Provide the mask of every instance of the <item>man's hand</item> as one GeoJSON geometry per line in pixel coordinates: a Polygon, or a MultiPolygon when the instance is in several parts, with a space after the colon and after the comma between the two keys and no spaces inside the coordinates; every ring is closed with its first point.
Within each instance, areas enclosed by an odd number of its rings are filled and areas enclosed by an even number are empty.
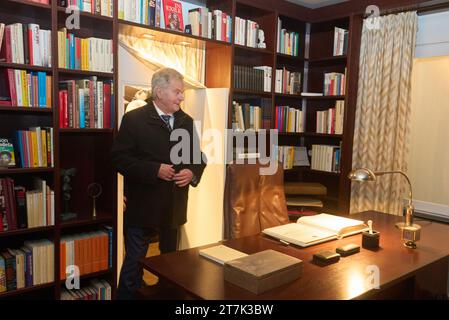
{"type": "Polygon", "coordinates": [[[163,180],[170,181],[172,181],[174,176],[175,176],[175,170],[173,169],[173,165],[165,164],[161,164],[158,173],[158,177],[163,180]]]}
{"type": "Polygon", "coordinates": [[[123,198],[123,212],[125,212],[127,207],[127,199],[125,195],[123,198]]]}
{"type": "Polygon", "coordinates": [[[193,177],[193,174],[191,170],[187,169],[182,169],[184,170],[179,171],[179,173],[175,174],[173,180],[175,181],[176,185],[180,187],[184,187],[188,185],[191,181],[193,177]]]}

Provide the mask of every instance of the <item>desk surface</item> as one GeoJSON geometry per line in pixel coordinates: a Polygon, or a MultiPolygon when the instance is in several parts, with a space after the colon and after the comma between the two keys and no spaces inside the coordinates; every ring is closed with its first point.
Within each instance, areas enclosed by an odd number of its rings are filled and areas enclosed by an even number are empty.
{"type": "Polygon", "coordinates": [[[200,248],[195,248],[148,258],[143,261],[144,268],[179,286],[199,299],[220,300],[269,299],[273,300],[308,299],[349,299],[368,298],[388,289],[402,286],[402,292],[418,291],[415,283],[417,279],[426,287],[441,294],[445,292],[447,283],[449,252],[449,225],[428,221],[418,221],[422,227],[421,236],[417,249],[408,249],[402,245],[400,231],[393,225],[399,221],[403,221],[400,217],[369,211],[351,216],[351,218],[363,220],[373,220],[373,228],[381,232],[380,247],[376,252],[361,248],[360,253],[341,258],[339,262],[323,267],[312,264],[312,254],[324,250],[334,250],[339,246],[350,243],[361,244],[361,234],[304,248],[293,246],[285,246],[273,239],[263,235],[251,236],[223,242],[228,246],[249,254],[268,249],[276,250],[303,260],[303,274],[299,279],[261,294],[257,295],[224,281],[223,266],[200,256],[198,252],[200,248]],[[367,280],[371,269],[379,268],[379,278],[380,290],[371,289],[367,280]]]}

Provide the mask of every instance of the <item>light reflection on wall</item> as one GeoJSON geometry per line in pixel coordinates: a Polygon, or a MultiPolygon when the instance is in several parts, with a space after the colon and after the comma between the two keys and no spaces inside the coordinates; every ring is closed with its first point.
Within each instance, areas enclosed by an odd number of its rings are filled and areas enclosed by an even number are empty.
{"type": "Polygon", "coordinates": [[[205,53],[204,49],[195,48],[187,45],[172,44],[156,41],[146,38],[134,37],[130,35],[125,35],[119,34],[119,40],[120,44],[147,65],[147,66],[155,71],[163,67],[169,67],[177,70],[184,75],[186,84],[194,88],[205,88],[204,83],[204,61],[205,53]]]}

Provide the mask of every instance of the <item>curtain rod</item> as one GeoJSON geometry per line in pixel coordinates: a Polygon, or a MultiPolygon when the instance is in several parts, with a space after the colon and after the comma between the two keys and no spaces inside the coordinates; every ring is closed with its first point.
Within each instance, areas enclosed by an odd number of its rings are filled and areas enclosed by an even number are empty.
{"type": "MultiPolygon", "coordinates": [[[[429,1],[427,5],[425,3],[417,4],[410,6],[405,6],[392,9],[381,10],[380,16],[392,14],[396,14],[404,12],[413,11],[417,11],[417,15],[425,15],[440,12],[449,11],[449,1],[445,0],[445,2],[437,1],[429,1]],[[433,2],[435,4],[429,4],[433,2]]],[[[364,17],[369,17],[366,13],[364,17]]]]}

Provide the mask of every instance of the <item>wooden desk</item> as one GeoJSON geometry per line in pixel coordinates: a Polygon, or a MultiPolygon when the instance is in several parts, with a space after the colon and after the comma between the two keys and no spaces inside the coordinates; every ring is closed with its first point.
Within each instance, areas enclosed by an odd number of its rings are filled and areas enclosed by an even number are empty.
{"type": "Polygon", "coordinates": [[[322,268],[312,263],[312,255],[322,250],[335,250],[338,246],[350,243],[361,244],[361,234],[304,248],[293,246],[285,246],[270,238],[262,235],[253,236],[227,241],[226,245],[249,254],[272,248],[300,259],[304,262],[303,274],[298,280],[261,294],[257,295],[224,281],[222,266],[198,255],[199,248],[195,248],[148,258],[143,261],[144,268],[178,286],[199,299],[235,300],[256,299],[286,300],[297,299],[350,299],[447,298],[447,285],[449,261],[449,225],[426,221],[417,222],[422,226],[421,240],[415,250],[403,247],[400,237],[400,231],[393,225],[403,218],[370,211],[351,216],[352,218],[366,221],[373,220],[373,228],[381,232],[380,249],[376,252],[361,248],[361,252],[347,257],[342,257],[339,262],[322,268]],[[369,276],[368,271],[373,266],[379,267],[380,289],[371,289],[366,280],[369,276]]]}

